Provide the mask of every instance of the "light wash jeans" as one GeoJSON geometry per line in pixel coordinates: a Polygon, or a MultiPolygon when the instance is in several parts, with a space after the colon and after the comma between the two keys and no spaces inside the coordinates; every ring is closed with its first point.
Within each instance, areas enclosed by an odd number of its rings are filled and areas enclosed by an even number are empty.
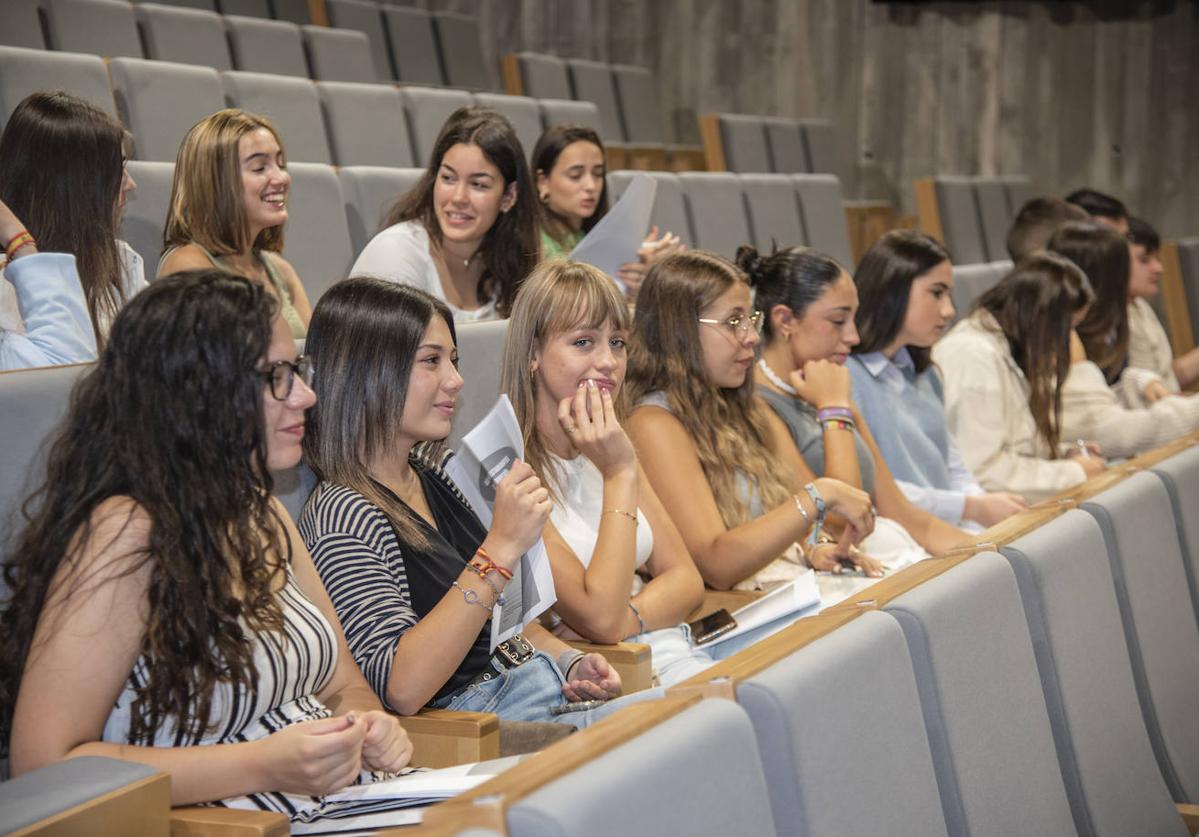
{"type": "Polygon", "coordinates": [[[714,665],[717,660],[703,648],[692,645],[689,625],[685,623],[674,627],[649,631],[629,637],[625,642],[649,644],[652,652],[652,664],[661,686],[668,687],[687,679],[714,665]]]}

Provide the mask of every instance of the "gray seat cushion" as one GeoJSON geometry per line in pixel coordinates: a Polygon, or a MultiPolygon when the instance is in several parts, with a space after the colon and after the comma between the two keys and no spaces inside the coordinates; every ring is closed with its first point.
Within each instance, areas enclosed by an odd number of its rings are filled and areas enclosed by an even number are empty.
{"type": "Polygon", "coordinates": [[[429,164],[436,139],[449,116],[459,108],[472,104],[472,97],[468,92],[456,90],[424,88],[404,88],[402,93],[409,124],[417,165],[429,164]]]}
{"type": "Polygon", "coordinates": [[[334,161],[341,166],[358,165],[407,167],[415,164],[402,96],[393,85],[340,82],[317,82],[317,87],[334,161]]]}
{"type": "Polygon", "coordinates": [[[1006,249],[1006,237],[1014,217],[1014,213],[1010,211],[1006,184],[997,179],[979,178],[975,184],[975,192],[982,235],[987,258],[992,261],[1004,260],[1008,257],[1006,249]]]}
{"type": "Polygon", "coordinates": [[[581,125],[597,132],[605,143],[619,142],[619,135],[612,137],[605,135],[603,123],[598,109],[594,103],[587,101],[577,101],[553,99],[540,99],[538,102],[544,129],[556,124],[565,123],[581,125]]]}
{"type": "Polygon", "coordinates": [[[123,0],[41,0],[49,46],[54,50],[77,53],[88,53],[108,57],[124,56],[140,58],[144,56],[132,4],[123,0]]]}
{"type": "Polygon", "coordinates": [[[459,396],[448,444],[452,447],[483,418],[494,405],[499,395],[502,361],[508,320],[491,321],[462,323],[456,327],[459,358],[459,370],[466,384],[459,396]]]}
{"type": "Polygon", "coordinates": [[[957,319],[967,316],[980,296],[1000,281],[1013,267],[1012,262],[1000,261],[980,264],[964,265],[954,265],[953,270],[954,284],[951,294],[957,319]]]}
{"type": "Polygon", "coordinates": [[[765,127],[761,117],[737,114],[719,114],[718,117],[725,164],[728,171],[740,173],[760,173],[773,171],[767,142],[765,127]]]}
{"type": "Polygon", "coordinates": [[[174,161],[184,137],[194,124],[226,106],[220,73],[211,68],[177,63],[118,57],[110,62],[109,69],[119,112],[135,137],[134,154],[139,160],[174,161]]]}
{"type": "Polygon", "coordinates": [[[494,74],[483,58],[481,34],[477,17],[449,12],[433,13],[433,22],[446,82],[449,86],[476,91],[496,91],[498,87],[494,74]]]}
{"type": "Polygon", "coordinates": [[[130,197],[125,209],[121,227],[121,237],[142,257],[147,280],[154,280],[158,263],[162,253],[164,224],[168,213],[173,177],[174,164],[169,162],[129,161],[128,172],[135,182],[137,187],[130,197]]]}
{"type": "Polygon", "coordinates": [[[0,784],[0,832],[8,834],[36,824],[84,803],[155,775],[157,771],[146,765],[103,757],[85,756],[57,762],[0,784]]]}
{"type": "Polygon", "coordinates": [[[763,117],[762,120],[766,133],[771,163],[771,171],[782,174],[806,173],[810,171],[804,146],[801,124],[798,120],[781,117],[763,117]]]}
{"type": "Polygon", "coordinates": [[[311,303],[314,307],[322,293],[331,285],[344,277],[352,262],[353,254],[338,177],[331,166],[311,163],[289,163],[292,182],[288,202],[289,219],[286,229],[283,255],[295,267],[311,303]]]}
{"type": "Polygon", "coordinates": [[[1199,505],[1199,447],[1192,447],[1158,464],[1152,470],[1166,486],[1169,493],[1182,547],[1192,600],[1198,619],[1199,615],[1199,516],[1193,512],[1199,505]]]}
{"type": "Polygon", "coordinates": [[[668,142],[655,80],[647,68],[629,65],[615,64],[611,68],[613,81],[615,85],[626,142],[642,144],[659,144],[668,142]]]}
{"type": "Polygon", "coordinates": [[[376,80],[387,81],[396,78],[389,53],[382,14],[379,4],[373,0],[326,0],[326,7],[331,26],[341,29],[357,30],[364,33],[368,38],[371,58],[375,71],[376,80]]]}
{"type": "Polygon", "coordinates": [[[0,46],[9,46],[36,49],[44,49],[46,45],[40,21],[38,4],[29,2],[29,0],[0,0],[0,15],[4,21],[4,26],[0,28],[0,46]]]}
{"type": "Polygon", "coordinates": [[[225,19],[234,65],[240,71],[304,77],[310,77],[299,26],[290,22],[232,15],[226,15],[225,19]]]}
{"type": "Polygon", "coordinates": [[[223,19],[215,12],[150,3],[141,3],[136,6],[136,15],[148,58],[155,60],[197,65],[220,70],[232,70],[233,66],[223,19]]]}
{"type": "Polygon", "coordinates": [[[392,59],[399,81],[412,84],[444,85],[445,81],[430,15],[425,10],[400,6],[383,6],[382,10],[389,39],[392,59]]]}
{"type": "Polygon", "coordinates": [[[539,103],[534,99],[524,96],[515,96],[493,93],[478,93],[474,96],[476,104],[492,108],[502,114],[511,122],[523,149],[525,158],[528,158],[542,132],[539,103]]]}
{"type": "Polygon", "coordinates": [[[522,86],[524,95],[540,99],[548,98],[555,99],[572,99],[572,94],[569,73],[565,60],[556,56],[527,52],[517,53],[517,59],[520,69],[522,86]]]}
{"type": "Polygon", "coordinates": [[[988,261],[979,220],[973,179],[968,177],[948,176],[939,176],[933,179],[945,245],[949,250],[955,264],[974,264],[988,261]]]}
{"type": "Polygon", "coordinates": [[[754,246],[763,254],[769,254],[775,245],[780,249],[807,244],[796,194],[791,179],[784,175],[766,174],[744,174],[739,177],[750,219],[754,246]]]}
{"type": "Polygon", "coordinates": [[[282,144],[289,162],[332,163],[332,158],[316,87],[311,80],[272,74],[234,71],[222,73],[222,79],[228,104],[270,118],[279,131],[282,144]]]}
{"type": "Polygon", "coordinates": [[[753,242],[739,179],[733,173],[685,172],[677,175],[686,195],[688,214],[695,237],[696,246],[733,258],[738,247],[753,242]]]}
{"type": "Polygon", "coordinates": [[[840,181],[832,174],[802,174],[791,176],[798,196],[807,244],[829,255],[851,272],[855,264],[849,239],[848,224],[843,202],[840,181]]]}
{"type": "Polygon", "coordinates": [[[309,67],[313,78],[325,81],[367,83],[374,83],[384,80],[378,74],[372,57],[370,40],[364,32],[311,25],[303,25],[301,29],[309,67]]]}
{"type": "Polygon", "coordinates": [[[21,101],[33,92],[50,89],[60,89],[89,101],[116,118],[117,113],[107,71],[102,59],[97,56],[12,47],[0,47],[0,127],[6,124],[11,113],[21,101]]]}
{"type": "Polygon", "coordinates": [[[419,168],[398,168],[363,166],[348,166],[340,168],[338,175],[342,190],[353,252],[359,254],[372,237],[378,232],[387,213],[398,197],[413,188],[426,170],[419,168]]]}
{"type": "Polygon", "coordinates": [[[623,125],[610,65],[602,62],[580,59],[568,59],[567,64],[569,69],[574,100],[592,102],[598,110],[601,124],[599,130],[601,136],[605,141],[616,142],[625,142],[627,135],[623,125]]]}

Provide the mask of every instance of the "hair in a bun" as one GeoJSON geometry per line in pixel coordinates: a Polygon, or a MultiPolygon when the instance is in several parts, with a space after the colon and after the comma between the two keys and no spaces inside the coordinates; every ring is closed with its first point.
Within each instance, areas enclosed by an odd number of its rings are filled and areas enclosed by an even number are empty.
{"type": "Polygon", "coordinates": [[[772,252],[769,256],[761,256],[753,247],[743,246],[737,250],[737,262],[748,275],[750,284],[755,290],[755,306],[767,314],[764,328],[767,341],[774,336],[768,312],[776,305],[785,305],[798,317],[802,317],[808,306],[823,295],[829,286],[838,280],[844,271],[834,259],[814,249],[806,247],[793,247],[772,252]]]}
{"type": "Polygon", "coordinates": [[[761,269],[765,259],[753,245],[745,244],[738,247],[735,257],[735,264],[746,273],[751,287],[757,287],[761,279],[761,269]]]}

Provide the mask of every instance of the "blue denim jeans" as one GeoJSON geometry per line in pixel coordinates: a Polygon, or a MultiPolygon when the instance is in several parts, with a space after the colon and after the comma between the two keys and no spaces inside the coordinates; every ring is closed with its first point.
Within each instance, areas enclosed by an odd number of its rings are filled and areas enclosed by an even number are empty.
{"type": "Polygon", "coordinates": [[[627,642],[648,644],[651,648],[653,669],[661,686],[671,686],[699,673],[715,664],[716,660],[702,647],[692,645],[690,627],[686,623],[673,627],[649,631],[629,637],[627,642]]]}
{"type": "Polygon", "coordinates": [[[565,723],[582,729],[629,704],[663,696],[663,689],[652,689],[616,698],[590,710],[551,714],[551,707],[569,705],[561,691],[565,682],[554,660],[543,651],[536,651],[533,657],[517,667],[507,669],[491,661],[492,676],[488,679],[471,684],[458,693],[434,702],[436,708],[494,713],[503,720],[518,721],[545,721],[565,723]]]}

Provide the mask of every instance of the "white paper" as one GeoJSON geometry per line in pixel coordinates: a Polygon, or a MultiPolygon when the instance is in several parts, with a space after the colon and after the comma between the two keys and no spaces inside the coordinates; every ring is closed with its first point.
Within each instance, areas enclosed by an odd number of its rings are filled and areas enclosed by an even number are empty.
{"type": "MultiPolygon", "coordinates": [[[[496,486],[510,470],[516,459],[523,457],[523,436],[507,395],[501,395],[493,408],[463,439],[455,455],[446,463],[445,470],[464,495],[484,525],[489,528],[492,520],[496,486]]],[[[520,560],[503,592],[506,604],[493,608],[490,648],[493,652],[499,644],[522,630],[524,626],[551,607],[557,599],[545,546],[540,539],[520,560]]]]}
{"type": "Polygon", "coordinates": [[[817,584],[816,575],[812,570],[806,569],[795,578],[733,612],[738,627],[700,646],[704,648],[715,646],[772,622],[791,616],[797,618],[806,611],[816,612],[820,605],[820,591],[817,584]]]}
{"type": "Polygon", "coordinates": [[[635,261],[640,247],[649,229],[657,182],[647,174],[636,174],[618,201],[588,233],[569,255],[571,259],[595,266],[611,277],[624,292],[625,286],[617,274],[621,265],[635,261]]]}
{"type": "Polygon", "coordinates": [[[518,763],[521,757],[510,757],[480,762],[463,764],[441,769],[409,768],[394,778],[354,785],[324,798],[329,802],[337,802],[370,799],[398,799],[443,800],[472,789],[518,763]]]}

